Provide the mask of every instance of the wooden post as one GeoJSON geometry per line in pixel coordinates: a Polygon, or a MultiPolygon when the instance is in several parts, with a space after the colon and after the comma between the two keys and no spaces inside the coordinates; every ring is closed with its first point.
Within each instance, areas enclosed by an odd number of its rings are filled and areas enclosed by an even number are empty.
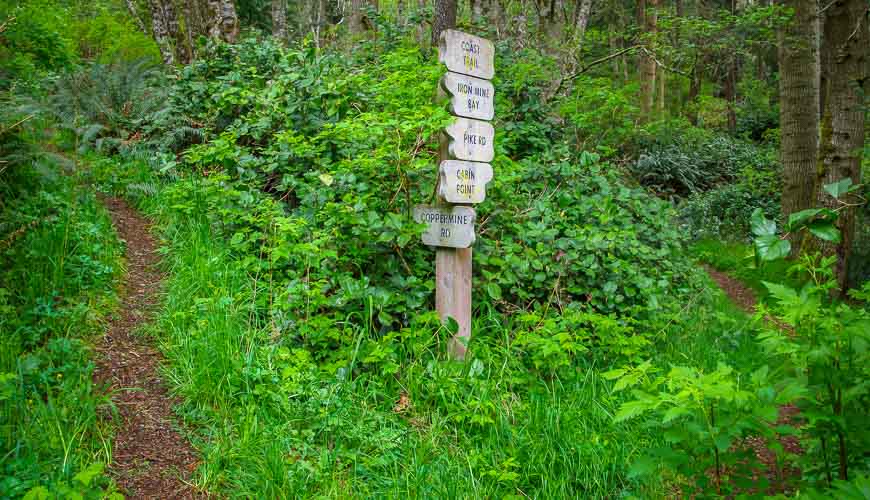
{"type": "Polygon", "coordinates": [[[443,324],[446,324],[449,317],[454,318],[458,325],[458,330],[450,341],[448,348],[449,355],[454,359],[460,360],[464,359],[471,333],[472,248],[453,248],[437,247],[436,252],[436,309],[443,324]]]}
{"type": "Polygon", "coordinates": [[[494,46],[490,41],[454,30],[445,30],[440,34],[439,59],[446,65],[448,72],[439,86],[438,102],[450,97],[449,107],[456,120],[444,130],[441,139],[438,162],[438,205],[415,207],[415,219],[429,226],[422,236],[423,243],[436,247],[436,309],[442,324],[448,324],[450,317],[456,321],[458,328],[448,345],[448,353],[453,359],[464,360],[471,335],[472,247],[475,239],[474,224],[476,213],[471,205],[485,200],[485,186],[493,177],[492,167],[488,164],[494,157],[494,129],[488,121],[492,119],[494,111],[494,90],[490,81],[494,73],[494,46]]]}

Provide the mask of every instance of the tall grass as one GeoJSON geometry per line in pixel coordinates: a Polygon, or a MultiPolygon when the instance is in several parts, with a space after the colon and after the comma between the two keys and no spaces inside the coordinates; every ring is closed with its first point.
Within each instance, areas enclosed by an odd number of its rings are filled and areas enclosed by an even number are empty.
{"type": "MultiPolygon", "coordinates": [[[[611,391],[611,384],[599,375],[611,367],[583,357],[571,375],[537,373],[517,362],[515,340],[520,325],[511,317],[482,304],[475,312],[473,357],[461,365],[442,357],[447,333],[426,313],[396,336],[401,362],[395,374],[360,353],[359,344],[384,339],[367,319],[377,311],[363,310],[339,322],[342,333],[356,345],[342,367],[320,365],[289,330],[275,327],[269,306],[280,294],[269,276],[247,274],[241,261],[249,256],[236,254],[211,223],[195,180],[182,180],[191,196],[182,204],[168,202],[163,189],[135,174],[137,185],[151,185],[156,195],[139,196],[140,205],[157,219],[165,239],[166,267],[169,272],[163,311],[152,330],[167,357],[166,375],[183,401],[179,411],[204,459],[197,479],[206,489],[244,498],[294,495],[340,497],[459,497],[482,498],[510,496],[608,498],[627,495],[663,496],[662,483],[641,482],[630,474],[632,463],[646,447],[659,443],[660,437],[634,425],[613,423],[613,415],[626,395],[611,391]]],[[[715,291],[712,283],[693,306],[652,326],[660,339],[653,354],[662,362],[715,365],[718,360],[733,362],[752,356],[752,322],[715,291]]]]}
{"type": "Polygon", "coordinates": [[[57,164],[43,158],[34,165],[17,166],[0,180],[7,195],[0,221],[0,239],[5,243],[0,249],[0,380],[0,496],[17,496],[39,486],[54,490],[73,483],[75,475],[95,462],[106,464],[111,456],[111,431],[103,420],[109,404],[107,397],[95,390],[92,379],[93,363],[89,346],[90,338],[100,330],[102,316],[115,306],[114,281],[121,268],[121,248],[105,210],[92,192],[80,186],[76,177],[62,175],[57,164]]]}

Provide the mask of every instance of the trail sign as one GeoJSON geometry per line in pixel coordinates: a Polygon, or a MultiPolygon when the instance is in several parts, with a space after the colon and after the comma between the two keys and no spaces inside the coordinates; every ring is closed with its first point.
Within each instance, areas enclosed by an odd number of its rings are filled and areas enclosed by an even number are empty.
{"type": "Polygon", "coordinates": [[[479,162],[491,162],[494,156],[494,127],[488,122],[459,117],[453,123],[444,129],[450,140],[448,149],[451,159],[465,160],[479,162]]]}
{"type": "Polygon", "coordinates": [[[419,205],[414,208],[414,217],[416,221],[426,224],[428,229],[422,235],[423,243],[431,246],[457,248],[469,248],[475,241],[474,226],[476,214],[473,208],[462,206],[431,206],[419,205]]]}
{"type": "Polygon", "coordinates": [[[475,239],[474,228],[475,212],[473,208],[449,203],[473,204],[484,201],[486,183],[493,178],[492,167],[488,164],[494,157],[494,129],[487,121],[494,117],[494,87],[489,81],[494,75],[494,45],[488,40],[455,30],[443,30],[440,35],[439,60],[446,65],[448,71],[441,81],[436,102],[441,102],[445,93],[450,97],[450,110],[457,120],[448,126],[440,137],[438,191],[442,207],[417,206],[414,218],[429,225],[422,238],[425,244],[436,246],[435,265],[435,306],[442,323],[453,319],[458,328],[448,345],[449,355],[455,359],[464,359],[471,332],[472,272],[472,245],[475,239]]]}
{"type": "Polygon", "coordinates": [[[491,82],[457,73],[449,72],[442,78],[442,87],[450,97],[450,108],[453,115],[481,120],[492,120],[494,113],[494,87],[491,82]]]}
{"type": "Polygon", "coordinates": [[[456,160],[446,160],[441,162],[440,169],[439,195],[446,201],[450,203],[469,204],[481,203],[485,198],[485,185],[492,179],[493,173],[491,165],[486,163],[479,163],[456,160]]]}
{"type": "Polygon", "coordinates": [[[443,30],[441,36],[439,50],[439,61],[445,64],[449,71],[460,73],[489,80],[494,76],[494,46],[491,41],[455,30],[443,30]]]}

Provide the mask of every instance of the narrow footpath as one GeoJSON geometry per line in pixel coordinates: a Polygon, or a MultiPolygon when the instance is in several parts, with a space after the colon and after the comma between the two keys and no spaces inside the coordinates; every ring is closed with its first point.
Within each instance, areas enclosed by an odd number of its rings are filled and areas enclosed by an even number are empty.
{"type": "Polygon", "coordinates": [[[171,408],[175,402],[168,394],[159,372],[163,357],[148,339],[136,333],[137,329],[150,320],[158,300],[162,276],[155,267],[158,260],[157,246],[149,230],[149,222],[120,199],[107,197],[102,199],[107,207],[119,236],[126,244],[127,270],[122,288],[120,309],[110,322],[98,350],[97,366],[94,377],[98,383],[108,385],[121,419],[115,439],[111,472],[123,492],[130,498],[168,499],[181,498],[201,498],[205,496],[191,486],[189,479],[197,464],[197,456],[189,442],[177,432],[171,408]]]}
{"type": "MultiPolygon", "coordinates": [[[[778,463],[776,455],[766,444],[763,439],[756,437],[745,438],[745,444],[752,448],[759,461],[765,466],[764,470],[756,471],[755,481],[762,474],[766,477],[769,483],[766,493],[772,495],[783,493],[789,493],[793,491],[792,482],[801,476],[802,471],[792,463],[778,463]]],[[[758,301],[752,289],[738,279],[724,272],[705,266],[706,270],[712,279],[735,305],[748,314],[754,314],[758,301]]],[[[779,406],[777,425],[795,425],[801,418],[799,409],[791,404],[779,406]]],[[[779,444],[787,452],[798,455],[804,452],[796,436],[786,435],[778,437],[779,444]]],[[[771,322],[787,332],[791,331],[789,326],[768,315],[765,320],[771,322]]],[[[746,493],[759,493],[753,490],[746,493]]]]}

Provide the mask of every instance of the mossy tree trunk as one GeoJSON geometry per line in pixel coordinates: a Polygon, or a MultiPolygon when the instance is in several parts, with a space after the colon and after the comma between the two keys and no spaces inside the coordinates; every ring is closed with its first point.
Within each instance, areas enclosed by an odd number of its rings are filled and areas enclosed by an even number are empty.
{"type": "MultiPolygon", "coordinates": [[[[819,99],[819,70],[817,6],[815,0],[782,0],[781,4],[794,10],[794,18],[784,24],[779,34],[780,108],[781,148],[780,152],[783,169],[782,213],[786,219],[793,213],[809,208],[815,204],[816,157],[818,149],[819,99]]],[[[792,238],[794,252],[800,251],[800,241],[796,238],[792,238]]]]}
{"type": "Polygon", "coordinates": [[[222,40],[229,43],[235,43],[239,35],[239,21],[234,2],[233,0],[209,0],[209,8],[211,16],[211,20],[209,32],[211,38],[222,40]]]}
{"type": "Polygon", "coordinates": [[[652,54],[655,48],[654,40],[657,30],[657,14],[656,10],[659,0],[638,0],[638,24],[643,27],[643,39],[642,44],[646,50],[640,54],[639,74],[640,80],[640,107],[642,119],[647,120],[651,117],[654,103],[656,75],[656,63],[652,54]]]}
{"type": "MultiPolygon", "coordinates": [[[[861,162],[863,154],[865,130],[865,112],[863,96],[867,89],[870,37],[866,26],[868,5],[866,0],[836,0],[825,10],[823,56],[825,67],[824,109],[822,113],[818,160],[817,205],[835,208],[841,204],[824,191],[823,186],[849,178],[856,184],[861,182],[861,162]]],[[[820,249],[826,254],[837,254],[836,272],[841,291],[847,286],[849,256],[854,242],[855,228],[855,207],[846,207],[840,213],[838,224],[842,237],[842,242],[836,245],[824,244],[820,249]]],[[[847,195],[842,201],[852,204],[859,200],[847,195]]]]}
{"type": "Polygon", "coordinates": [[[441,33],[442,31],[455,28],[456,24],[456,15],[457,9],[456,0],[435,0],[435,8],[432,29],[432,37],[431,39],[433,47],[438,47],[441,33]]]}
{"type": "Polygon", "coordinates": [[[283,41],[287,40],[287,0],[271,0],[271,7],[272,33],[275,38],[283,41]]]}

